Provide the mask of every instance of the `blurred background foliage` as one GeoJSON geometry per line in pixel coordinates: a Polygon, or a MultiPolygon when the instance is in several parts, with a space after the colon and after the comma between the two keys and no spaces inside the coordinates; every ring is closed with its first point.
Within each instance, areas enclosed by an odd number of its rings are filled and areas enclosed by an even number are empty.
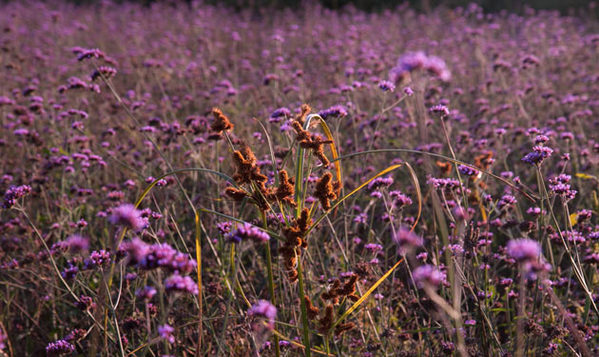
{"type": "MultiPolygon", "coordinates": [[[[588,13],[589,9],[595,13],[597,8],[595,1],[585,0],[471,0],[371,0],[310,0],[306,3],[319,3],[327,8],[338,9],[349,6],[368,11],[378,11],[394,8],[407,2],[414,8],[425,12],[435,7],[440,6],[451,8],[466,7],[471,3],[476,3],[487,12],[497,12],[503,10],[507,10],[511,12],[520,13],[528,8],[537,9],[557,10],[564,14],[569,14],[582,11],[588,13]]],[[[238,9],[251,8],[295,8],[300,7],[307,1],[291,0],[204,0],[200,2],[215,5],[222,5],[238,9]]],[[[167,2],[177,5],[189,3],[194,0],[113,0],[117,2],[135,2],[147,5],[158,2],[167,2]]],[[[80,4],[100,2],[102,0],[68,0],[74,3],[80,4]]]]}

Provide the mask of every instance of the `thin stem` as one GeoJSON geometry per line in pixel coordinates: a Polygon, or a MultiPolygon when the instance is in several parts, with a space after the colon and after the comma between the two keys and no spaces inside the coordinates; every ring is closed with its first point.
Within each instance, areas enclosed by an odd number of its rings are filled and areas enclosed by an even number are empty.
{"type": "Polygon", "coordinates": [[[305,290],[303,272],[301,258],[297,262],[298,280],[298,285],[300,301],[301,314],[303,335],[303,342],[305,347],[305,356],[310,357],[311,355],[310,335],[308,323],[307,309],[304,292],[305,290]]]}
{"type": "MultiPolygon", "coordinates": [[[[266,242],[266,258],[268,279],[269,291],[271,302],[275,307],[276,305],[275,293],[274,286],[274,281],[272,265],[272,257],[271,253],[270,242],[266,242]]],[[[275,353],[276,357],[280,357],[279,341],[279,337],[276,335],[274,335],[275,353]]],[[[265,230],[267,227],[267,221],[265,212],[261,211],[262,220],[265,230]]]]}

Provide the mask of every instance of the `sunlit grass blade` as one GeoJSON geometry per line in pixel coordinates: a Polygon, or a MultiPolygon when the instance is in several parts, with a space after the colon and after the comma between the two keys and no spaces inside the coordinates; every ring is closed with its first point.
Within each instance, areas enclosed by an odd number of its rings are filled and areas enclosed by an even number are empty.
{"type": "Polygon", "coordinates": [[[337,181],[342,182],[342,175],[340,161],[338,160],[339,156],[336,147],[336,143],[334,138],[330,129],[324,120],[319,116],[318,116],[320,124],[328,140],[332,141],[329,145],[331,150],[332,160],[330,160],[334,163],[336,176],[337,181]]]}

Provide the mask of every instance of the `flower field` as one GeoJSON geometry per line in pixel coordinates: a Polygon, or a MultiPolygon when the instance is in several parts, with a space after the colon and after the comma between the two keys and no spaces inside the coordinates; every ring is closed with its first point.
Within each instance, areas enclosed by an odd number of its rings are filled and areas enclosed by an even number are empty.
{"type": "Polygon", "coordinates": [[[553,11],[484,13],[477,5],[452,9],[440,7],[423,14],[406,5],[378,12],[364,12],[350,6],[334,11],[309,3],[295,9],[236,10],[197,2],[157,2],[148,6],[102,1],[85,5],[30,0],[0,3],[0,356],[598,356],[599,352],[599,26],[596,7],[569,17],[553,11]]]}

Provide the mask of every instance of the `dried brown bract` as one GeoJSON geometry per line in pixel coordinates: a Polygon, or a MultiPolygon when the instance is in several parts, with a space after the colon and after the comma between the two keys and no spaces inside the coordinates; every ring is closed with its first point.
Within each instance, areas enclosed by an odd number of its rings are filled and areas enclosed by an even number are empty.
{"type": "Polygon", "coordinates": [[[233,160],[235,164],[237,171],[233,177],[238,183],[249,183],[252,181],[265,182],[269,179],[265,175],[261,174],[260,169],[257,164],[257,160],[251,149],[245,144],[241,149],[233,153],[233,160]]]}
{"type": "Polygon", "coordinates": [[[305,207],[301,213],[300,218],[294,221],[293,224],[288,227],[283,228],[283,235],[285,238],[284,244],[279,248],[279,252],[282,256],[284,268],[287,271],[288,277],[291,282],[296,282],[298,275],[296,268],[297,258],[301,253],[301,249],[297,248],[307,248],[307,243],[303,238],[307,232],[307,230],[312,221],[309,217],[309,210],[305,207]]]}
{"type": "Polygon", "coordinates": [[[236,187],[227,187],[225,190],[225,194],[232,198],[236,201],[240,201],[247,197],[248,197],[248,195],[244,190],[235,188],[236,187]]]}
{"type": "Polygon", "coordinates": [[[312,109],[311,108],[308,104],[302,104],[301,108],[300,109],[300,113],[295,117],[295,121],[298,122],[303,126],[307,115],[311,112],[312,109]]]}
{"type": "Polygon", "coordinates": [[[330,162],[324,153],[324,145],[332,143],[330,140],[326,140],[319,135],[310,133],[302,128],[302,124],[297,121],[293,121],[292,126],[296,133],[296,138],[302,148],[312,150],[313,155],[315,156],[322,162],[323,166],[328,166],[330,162]]]}
{"type": "Polygon", "coordinates": [[[335,279],[332,284],[328,291],[321,295],[322,299],[331,301],[333,304],[337,304],[341,298],[346,297],[352,301],[356,301],[360,298],[356,294],[356,289],[355,285],[359,275],[353,274],[346,278],[346,282],[342,284],[342,283],[339,279],[335,279]]]}
{"type": "Polygon", "coordinates": [[[319,308],[313,305],[310,299],[306,294],[304,297],[305,300],[308,313],[308,318],[312,320],[313,319],[315,319],[318,315],[320,311],[319,308]]]}
{"type": "Polygon", "coordinates": [[[336,337],[338,337],[343,334],[343,333],[355,328],[357,326],[352,322],[347,323],[339,324],[340,325],[336,326],[334,333],[336,337]]]}
{"type": "Polygon", "coordinates": [[[441,175],[444,176],[449,176],[451,173],[452,168],[452,164],[449,162],[436,161],[436,165],[440,170],[441,175]]]}
{"type": "Polygon", "coordinates": [[[234,128],[234,124],[232,124],[228,118],[223,114],[221,110],[217,108],[213,108],[212,113],[215,119],[211,126],[211,129],[216,132],[221,133],[219,132],[231,130],[234,128]]]}
{"type": "Polygon", "coordinates": [[[293,198],[295,192],[294,189],[294,180],[290,178],[288,174],[284,169],[279,172],[279,185],[274,192],[268,193],[267,197],[270,201],[274,201],[278,200],[282,202],[285,202],[292,206],[297,205],[293,198]]]}
{"type": "Polygon", "coordinates": [[[329,331],[333,324],[334,313],[334,309],[332,304],[330,304],[326,306],[324,315],[322,316],[318,322],[318,325],[317,330],[322,333],[325,333],[329,331]]]}
{"type": "Polygon", "coordinates": [[[474,160],[474,166],[475,166],[482,170],[488,170],[493,163],[494,161],[493,156],[493,152],[491,151],[487,151],[486,153],[476,156],[474,160]]]}
{"type": "Polygon", "coordinates": [[[331,207],[331,200],[337,199],[337,194],[334,186],[332,182],[332,174],[329,172],[327,172],[317,181],[314,196],[318,198],[324,210],[329,210],[331,207]]]}

